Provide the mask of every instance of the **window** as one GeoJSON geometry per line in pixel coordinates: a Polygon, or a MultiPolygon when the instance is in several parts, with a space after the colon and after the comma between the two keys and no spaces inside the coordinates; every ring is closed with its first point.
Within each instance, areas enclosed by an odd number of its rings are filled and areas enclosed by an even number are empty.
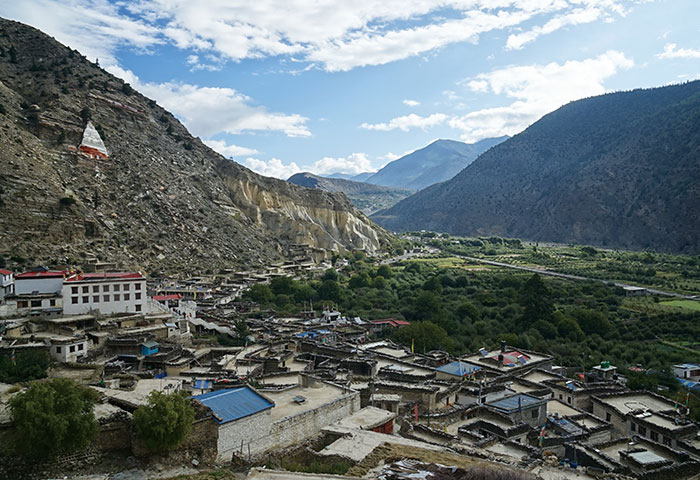
{"type": "Polygon", "coordinates": [[[646,436],[646,428],[642,426],[639,426],[638,431],[639,435],[642,436],[646,436]]]}
{"type": "Polygon", "coordinates": [[[572,403],[572,397],[567,397],[567,403],[570,404],[572,403]]]}
{"type": "Polygon", "coordinates": [[[533,409],[531,414],[533,419],[538,417],[538,409],[533,409]]]}
{"type": "Polygon", "coordinates": [[[103,285],[103,292],[109,292],[109,285],[103,285]]]}
{"type": "Polygon", "coordinates": [[[137,290],[141,290],[141,283],[135,283],[134,286],[135,284],[135,289],[137,290]]]}
{"type": "Polygon", "coordinates": [[[74,304],[78,304],[78,297],[76,296],[77,297],[72,297],[71,299],[71,303],[74,304]]]}
{"type": "Polygon", "coordinates": [[[559,394],[559,399],[562,400],[563,399],[563,395],[561,394],[559,394]]]}
{"type": "Polygon", "coordinates": [[[93,297],[93,301],[94,303],[98,303],[99,301],[100,296],[98,295],[94,295],[93,297]]]}
{"type": "Polygon", "coordinates": [[[671,438],[667,437],[668,436],[663,436],[663,444],[667,446],[671,446],[672,445],[671,438]]]}
{"type": "Polygon", "coordinates": [[[56,353],[61,353],[62,351],[62,347],[60,346],[56,346],[56,353]]]}
{"type": "Polygon", "coordinates": [[[75,347],[76,349],[75,345],[71,345],[70,348],[70,353],[74,353],[75,351],[75,347]]]}
{"type": "Polygon", "coordinates": [[[632,423],[631,422],[631,427],[630,427],[632,432],[636,432],[636,424],[632,423]]]}
{"type": "Polygon", "coordinates": [[[110,300],[110,295],[103,295],[103,301],[105,302],[109,302],[110,300]]]}
{"type": "Polygon", "coordinates": [[[113,296],[113,300],[116,301],[120,301],[120,294],[114,294],[113,296]]]}
{"type": "Polygon", "coordinates": [[[611,415],[610,413],[606,413],[606,421],[609,422],[611,421],[611,415]]]}
{"type": "Polygon", "coordinates": [[[88,303],[89,301],[89,296],[83,296],[82,299],[82,303],[88,303]]]}
{"type": "Polygon", "coordinates": [[[20,308],[27,308],[28,306],[28,301],[24,300],[21,300],[17,302],[17,307],[20,308]]]}
{"type": "Polygon", "coordinates": [[[658,432],[654,431],[650,431],[650,437],[652,441],[654,441],[658,442],[659,438],[658,432]]]}
{"type": "Polygon", "coordinates": [[[82,351],[83,349],[83,344],[79,344],[77,347],[79,351],[82,351]]]}
{"type": "Polygon", "coordinates": [[[72,294],[76,294],[80,293],[78,291],[78,287],[76,286],[72,287],[71,290],[72,294]]]}
{"type": "Polygon", "coordinates": [[[136,306],[135,304],[135,311],[140,312],[142,308],[141,304],[137,304],[136,306]]]}
{"type": "Polygon", "coordinates": [[[41,307],[42,305],[42,301],[40,300],[32,300],[31,303],[31,307],[41,307]]]}
{"type": "Polygon", "coordinates": [[[125,301],[129,301],[130,299],[130,295],[129,293],[125,293],[123,296],[125,301]]]}
{"type": "Polygon", "coordinates": [[[93,286],[93,290],[92,288],[93,293],[98,293],[99,291],[99,287],[100,286],[97,285],[93,286]]]}
{"type": "Polygon", "coordinates": [[[140,300],[141,298],[141,294],[142,293],[138,292],[136,293],[135,294],[135,300],[140,300]]]}
{"type": "Polygon", "coordinates": [[[123,285],[123,290],[126,291],[130,290],[130,284],[127,283],[123,285]]]}
{"type": "Polygon", "coordinates": [[[120,284],[115,284],[113,290],[113,291],[117,292],[115,291],[120,291],[120,284]]]}
{"type": "Polygon", "coordinates": [[[82,288],[82,292],[85,293],[89,293],[89,286],[83,286],[82,288]]]}
{"type": "Polygon", "coordinates": [[[55,299],[51,299],[50,302],[50,306],[52,306],[52,307],[56,306],[56,301],[55,299]]]}

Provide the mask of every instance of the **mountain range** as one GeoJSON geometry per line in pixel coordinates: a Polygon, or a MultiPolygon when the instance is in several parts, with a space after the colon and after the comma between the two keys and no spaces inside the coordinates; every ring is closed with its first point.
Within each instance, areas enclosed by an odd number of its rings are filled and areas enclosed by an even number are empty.
{"type": "Polygon", "coordinates": [[[213,272],[225,268],[257,266],[284,259],[295,244],[305,244],[316,256],[358,249],[374,252],[380,249],[389,236],[360,213],[343,195],[302,188],[280,180],[263,177],[219,155],[190,134],[174,116],[86,58],[34,28],[0,18],[0,257],[10,266],[83,264],[91,256],[118,263],[124,268],[147,268],[152,271],[213,272]],[[92,158],[77,152],[88,120],[94,125],[109,153],[108,159],[92,158]]]}
{"type": "Polygon", "coordinates": [[[306,172],[293,175],[287,181],[294,184],[308,188],[314,189],[318,189],[330,192],[342,192],[349,198],[352,203],[364,213],[368,215],[382,209],[387,208],[395,204],[402,199],[407,197],[414,192],[408,190],[388,187],[339,178],[329,178],[319,176],[306,172]]]}
{"type": "Polygon", "coordinates": [[[362,181],[368,183],[417,191],[439,182],[447,181],[470,164],[482,153],[509,137],[505,136],[497,138],[488,138],[472,144],[451,140],[439,139],[426,146],[389,163],[377,172],[362,181]]]}
{"type": "Polygon", "coordinates": [[[690,253],[700,253],[700,80],[678,85],[613,93],[572,102],[545,116],[521,133],[492,148],[449,181],[434,185],[373,216],[380,225],[396,231],[427,229],[462,235],[495,235],[556,242],[570,242],[628,249],[652,249],[690,253]]]}

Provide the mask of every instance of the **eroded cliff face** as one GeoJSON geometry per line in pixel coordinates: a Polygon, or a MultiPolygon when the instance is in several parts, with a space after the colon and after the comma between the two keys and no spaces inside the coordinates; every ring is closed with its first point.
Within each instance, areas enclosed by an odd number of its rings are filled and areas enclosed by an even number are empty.
{"type": "Polygon", "coordinates": [[[259,265],[285,259],[291,244],[305,244],[331,253],[360,249],[375,252],[388,241],[388,235],[355,209],[343,195],[310,190],[259,175],[219,155],[191,135],[171,114],[74,52],[31,27],[0,19],[0,121],[0,256],[16,266],[82,264],[89,256],[120,263],[123,268],[145,268],[154,271],[189,273],[259,265]],[[90,159],[75,152],[88,117],[101,134],[109,152],[108,160],[90,159]]]}

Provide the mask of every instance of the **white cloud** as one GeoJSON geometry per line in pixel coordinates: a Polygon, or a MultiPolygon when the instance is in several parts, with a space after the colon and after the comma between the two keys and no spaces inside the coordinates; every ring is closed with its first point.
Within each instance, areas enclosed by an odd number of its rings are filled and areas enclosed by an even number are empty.
{"type": "Polygon", "coordinates": [[[217,152],[227,157],[232,157],[254,155],[259,153],[257,150],[226,143],[225,141],[219,140],[204,140],[203,142],[208,146],[217,152]]]}
{"type": "Polygon", "coordinates": [[[374,170],[368,157],[363,153],[353,153],[346,157],[325,157],[315,162],[310,169],[314,174],[344,173],[351,174],[357,174],[374,170]]]}
{"type": "Polygon", "coordinates": [[[223,132],[233,134],[256,131],[280,131],[291,137],[307,137],[311,134],[306,125],[308,118],[297,114],[288,114],[269,112],[265,107],[252,105],[252,99],[230,88],[218,87],[202,87],[190,84],[172,82],[160,83],[143,83],[132,71],[113,66],[106,69],[130,83],[138,91],[156,100],[161,105],[178,116],[194,135],[208,138],[223,132]]]}
{"type": "Polygon", "coordinates": [[[251,157],[245,159],[242,163],[249,168],[259,174],[266,176],[278,178],[285,180],[291,176],[302,171],[302,169],[294,162],[285,165],[282,161],[276,158],[273,158],[268,161],[266,161],[251,157]]]}
{"type": "Polygon", "coordinates": [[[662,53],[656,55],[657,57],[662,59],[683,58],[697,59],[700,58],[700,49],[696,49],[678,48],[674,42],[666,44],[662,53]]]}
{"type": "Polygon", "coordinates": [[[425,129],[439,125],[443,123],[448,119],[447,115],[440,113],[436,113],[425,117],[420,116],[416,114],[411,114],[394,118],[387,123],[382,123],[374,124],[364,123],[360,125],[360,128],[369,130],[388,131],[399,129],[403,131],[408,131],[413,128],[418,128],[425,129]]]}
{"type": "Polygon", "coordinates": [[[618,51],[608,51],[600,56],[580,61],[568,61],[562,64],[552,63],[545,65],[513,66],[478,75],[466,83],[474,92],[489,92],[515,99],[510,105],[479,110],[451,119],[449,125],[462,131],[461,139],[471,142],[490,137],[516,134],[544,115],[573,100],[605,93],[604,80],[614,75],[618,70],[632,68],[634,61],[618,51]]]}
{"type": "MultiPolygon", "coordinates": [[[[482,33],[516,28],[531,19],[543,16],[548,19],[544,24],[524,33],[510,35],[508,42],[509,48],[518,48],[540,35],[571,25],[609,18],[612,13],[624,14],[624,6],[635,0],[361,0],[351,2],[336,0],[321,0],[311,3],[306,0],[271,0],[260,2],[244,0],[136,0],[111,4],[105,0],[23,0],[18,2],[6,2],[1,9],[4,16],[31,23],[91,57],[99,57],[112,63],[117,50],[122,47],[144,50],[163,43],[168,43],[193,55],[214,54],[221,62],[282,55],[333,71],[345,71],[361,66],[382,64],[426,53],[457,42],[477,42],[482,33]]],[[[194,63],[192,68],[214,70],[220,65],[216,62],[194,63]]]]}
{"type": "Polygon", "coordinates": [[[506,44],[506,49],[522,49],[524,45],[533,41],[542,35],[549,34],[566,26],[593,22],[604,16],[604,11],[599,8],[593,7],[591,8],[584,8],[576,9],[569,13],[553,17],[542,26],[537,26],[528,31],[518,34],[513,34],[508,37],[506,44]]]}
{"type": "Polygon", "coordinates": [[[404,99],[402,103],[410,107],[415,107],[421,104],[419,102],[415,100],[408,99],[404,99]]]}

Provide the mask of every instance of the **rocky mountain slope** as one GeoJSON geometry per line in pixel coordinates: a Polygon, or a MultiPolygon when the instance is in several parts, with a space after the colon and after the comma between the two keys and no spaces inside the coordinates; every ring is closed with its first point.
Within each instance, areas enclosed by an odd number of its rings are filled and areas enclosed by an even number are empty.
{"type": "Polygon", "coordinates": [[[484,139],[473,144],[468,144],[452,140],[437,140],[427,146],[391,162],[374,174],[362,181],[368,183],[412,190],[420,190],[436,183],[447,181],[453,177],[475,160],[479,155],[508,137],[504,137],[484,139]]]}
{"type": "Polygon", "coordinates": [[[547,115],[520,134],[491,149],[450,181],[431,187],[374,216],[380,224],[394,230],[430,229],[465,235],[496,235],[536,240],[579,243],[633,249],[652,249],[692,253],[700,253],[700,80],[679,85],[609,94],[573,102],[547,115]]]}
{"type": "Polygon", "coordinates": [[[387,208],[395,204],[399,201],[411,195],[412,191],[376,185],[339,178],[333,178],[321,177],[307,172],[292,175],[287,181],[294,184],[308,188],[319,189],[330,192],[342,192],[350,199],[352,203],[364,213],[368,215],[382,209],[387,208]]]}
{"type": "Polygon", "coordinates": [[[377,250],[388,236],[340,195],[302,188],[280,180],[263,177],[219,155],[191,135],[179,121],[153,101],[135,92],[131,87],[36,29],[0,18],[0,256],[11,266],[78,264],[93,256],[121,263],[122,267],[169,271],[204,271],[227,267],[245,267],[283,259],[291,243],[304,244],[331,252],[352,249],[377,250]],[[110,154],[107,160],[94,160],[75,152],[89,118],[99,131],[110,154]]]}

